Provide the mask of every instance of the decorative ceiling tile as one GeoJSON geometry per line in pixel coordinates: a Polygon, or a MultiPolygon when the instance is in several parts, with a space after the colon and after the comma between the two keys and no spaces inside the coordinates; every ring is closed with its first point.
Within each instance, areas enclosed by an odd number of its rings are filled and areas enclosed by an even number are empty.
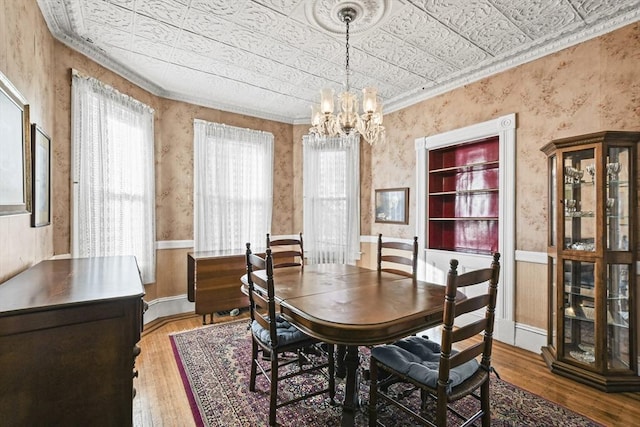
{"type": "Polygon", "coordinates": [[[355,46],[369,54],[392,64],[402,64],[410,61],[418,55],[418,49],[410,44],[404,42],[400,39],[388,33],[381,32],[379,35],[354,42],[355,46]]]}
{"type": "Polygon", "coordinates": [[[141,15],[138,15],[135,20],[134,29],[135,35],[150,40],[167,45],[171,45],[175,44],[179,37],[181,31],[178,27],[151,19],[141,15]]]}
{"type": "Polygon", "coordinates": [[[132,10],[100,0],[91,0],[86,2],[81,3],[82,16],[85,20],[108,26],[123,31],[131,31],[133,25],[134,13],[132,10]]]}
{"type": "MultiPolygon", "coordinates": [[[[106,0],[110,3],[126,7],[130,9],[133,9],[134,4],[136,0],[106,0]]],[[[188,1],[190,0],[188,0],[177,0],[183,2],[188,1]]]]}
{"type": "Polygon", "coordinates": [[[593,22],[615,13],[632,10],[640,7],[640,0],[630,1],[608,0],[566,0],[571,3],[586,22],[593,22]]]}
{"type": "Polygon", "coordinates": [[[436,57],[459,68],[463,68],[467,64],[484,60],[488,57],[488,53],[434,18],[414,7],[405,8],[406,13],[397,16],[391,19],[383,28],[392,33],[403,37],[409,43],[419,48],[428,55],[436,57]]]}
{"type": "Polygon", "coordinates": [[[132,52],[137,53],[153,58],[159,59],[167,62],[171,57],[172,50],[171,46],[160,44],[142,37],[134,36],[131,44],[128,49],[132,52]]]}
{"type": "Polygon", "coordinates": [[[135,2],[135,12],[148,17],[165,23],[172,24],[181,22],[187,11],[187,6],[174,0],[144,0],[135,2]]]}
{"type": "Polygon", "coordinates": [[[114,49],[112,52],[114,59],[119,61],[124,64],[133,63],[139,64],[139,71],[143,72],[147,75],[159,81],[163,78],[166,70],[169,64],[165,61],[154,58],[144,54],[141,54],[122,49],[114,49]]]}
{"type": "Polygon", "coordinates": [[[257,3],[259,3],[267,7],[278,11],[286,15],[288,15],[294,11],[304,0],[253,0],[257,3]]]}
{"type": "Polygon", "coordinates": [[[225,48],[232,50],[234,49],[229,46],[213,40],[208,37],[200,35],[187,31],[182,31],[178,40],[175,45],[176,49],[208,56],[212,56],[219,55],[221,51],[225,48]]]}
{"type": "MultiPolygon", "coordinates": [[[[477,46],[493,56],[497,56],[515,50],[532,41],[521,29],[515,28],[508,20],[499,20],[465,30],[464,35],[477,46]]],[[[470,67],[473,64],[465,64],[470,67]]]]}
{"type": "Polygon", "coordinates": [[[640,0],[37,0],[54,37],[157,95],[286,122],[308,120],[310,103],[317,102],[319,89],[323,87],[342,88],[345,68],[345,26],[336,13],[347,4],[360,15],[350,26],[350,49],[351,87],[358,91],[365,86],[376,86],[388,112],[409,105],[411,100],[439,93],[441,87],[451,88],[505,69],[533,57],[550,53],[640,19],[640,0]]]}
{"type": "Polygon", "coordinates": [[[494,3],[499,10],[525,33],[533,39],[539,38],[549,34],[555,34],[563,30],[562,29],[575,24],[581,24],[582,21],[580,17],[566,0],[538,1],[532,1],[516,3],[510,0],[495,0],[494,3]]]}
{"type": "Polygon", "coordinates": [[[110,47],[118,47],[124,49],[128,49],[131,45],[131,41],[133,37],[130,32],[121,31],[120,29],[110,27],[103,24],[92,21],[88,21],[86,24],[86,31],[91,35],[91,39],[95,45],[103,49],[107,49],[110,47]]]}
{"type": "Polygon", "coordinates": [[[182,28],[197,35],[205,36],[215,40],[225,34],[228,30],[228,23],[225,21],[214,15],[206,14],[199,10],[191,7],[188,11],[182,24],[182,28]]]}
{"type": "Polygon", "coordinates": [[[437,81],[441,81],[445,77],[458,70],[459,69],[442,61],[442,60],[427,56],[422,56],[422,57],[414,59],[407,67],[409,71],[428,80],[437,81]]]}
{"type": "Polygon", "coordinates": [[[232,1],[222,0],[191,0],[191,7],[192,7],[206,13],[217,16],[227,18],[242,11],[248,2],[248,0],[236,0],[232,1]]]}
{"type": "Polygon", "coordinates": [[[257,3],[252,2],[248,2],[245,6],[236,13],[228,18],[229,20],[238,24],[238,25],[265,33],[269,33],[271,29],[277,26],[283,19],[283,15],[257,3]]]}

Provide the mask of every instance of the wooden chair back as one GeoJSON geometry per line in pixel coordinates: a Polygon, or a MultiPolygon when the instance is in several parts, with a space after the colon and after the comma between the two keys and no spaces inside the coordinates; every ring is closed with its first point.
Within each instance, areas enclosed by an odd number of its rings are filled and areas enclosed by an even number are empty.
{"type": "Polygon", "coordinates": [[[377,270],[396,274],[417,279],[417,271],[418,247],[417,236],[414,236],[412,243],[399,242],[395,241],[389,241],[383,242],[381,233],[378,237],[377,266],[377,270]],[[410,271],[398,268],[392,264],[398,264],[410,267],[410,271]],[[408,255],[404,255],[397,252],[398,250],[405,251],[408,255]]]}
{"type": "Polygon", "coordinates": [[[272,255],[274,264],[274,268],[297,266],[304,267],[304,253],[302,233],[299,234],[299,238],[287,238],[271,240],[268,232],[266,239],[266,247],[272,249],[272,255]]]}
{"type": "Polygon", "coordinates": [[[490,372],[492,344],[498,280],[500,272],[499,253],[495,253],[490,267],[472,271],[459,275],[457,271],[458,261],[453,258],[450,262],[450,268],[447,279],[443,319],[438,388],[439,398],[441,393],[445,394],[449,377],[449,370],[481,355],[481,369],[490,372]],[[485,308],[484,317],[469,324],[454,329],[454,321],[458,316],[485,308]],[[461,288],[487,283],[486,291],[461,301],[456,300],[457,291],[461,288]],[[468,346],[458,346],[465,348],[452,355],[452,348],[454,344],[465,341],[481,333],[484,333],[483,340],[468,346]]]}
{"type": "Polygon", "coordinates": [[[273,275],[273,261],[271,249],[266,249],[264,258],[251,252],[250,243],[246,243],[246,249],[247,271],[247,279],[249,290],[250,312],[251,320],[256,321],[265,329],[269,330],[270,339],[273,347],[277,347],[276,308],[273,275]],[[263,279],[254,273],[258,270],[266,270],[266,279],[263,279]],[[256,289],[257,284],[260,289],[256,289]]]}

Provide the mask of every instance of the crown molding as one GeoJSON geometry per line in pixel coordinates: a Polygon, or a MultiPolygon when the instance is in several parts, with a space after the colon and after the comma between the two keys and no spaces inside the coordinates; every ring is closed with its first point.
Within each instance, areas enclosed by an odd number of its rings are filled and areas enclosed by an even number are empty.
{"type": "Polygon", "coordinates": [[[634,23],[640,19],[640,7],[626,13],[587,27],[581,31],[557,38],[557,40],[544,44],[545,40],[541,40],[537,47],[525,51],[512,54],[499,63],[484,66],[480,63],[474,71],[442,83],[435,83],[436,87],[430,89],[418,88],[394,99],[387,100],[385,106],[386,112],[394,112],[474,82],[535,60],[608,33],[627,25],[634,23]]]}
{"type": "MultiPolygon", "coordinates": [[[[394,112],[493,75],[557,52],[564,49],[594,38],[640,20],[640,7],[618,16],[589,25],[581,31],[563,36],[552,36],[557,40],[540,40],[535,47],[527,50],[507,54],[499,63],[489,64],[487,60],[478,64],[474,70],[458,75],[454,75],[447,81],[437,82],[431,87],[420,87],[391,99],[385,100],[385,113],[394,112]]],[[[109,57],[100,49],[90,44],[90,40],[70,36],[61,29],[81,25],[81,20],[69,15],[61,16],[54,14],[52,8],[54,4],[67,3],[74,0],[36,0],[53,37],[68,47],[85,55],[92,60],[156,96],[168,99],[253,117],[295,125],[310,125],[310,118],[290,117],[241,106],[218,102],[208,99],[185,95],[164,89],[148,79],[109,57]],[[60,23],[60,18],[66,22],[60,23]]],[[[64,7],[65,11],[72,8],[64,7]]]]}

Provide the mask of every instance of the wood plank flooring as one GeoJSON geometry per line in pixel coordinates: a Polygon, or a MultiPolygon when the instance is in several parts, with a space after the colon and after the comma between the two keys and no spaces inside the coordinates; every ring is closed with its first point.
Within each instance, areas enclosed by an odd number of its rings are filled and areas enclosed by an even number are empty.
{"type": "MultiPolygon", "coordinates": [[[[196,328],[202,326],[202,317],[194,315],[184,315],[155,321],[145,326],[140,345],[142,352],[135,362],[140,376],[133,381],[138,394],[134,399],[134,427],[157,427],[162,426],[190,427],[195,425],[191,411],[174,358],[168,335],[172,333],[196,328]]],[[[557,375],[550,373],[540,355],[495,341],[492,361],[502,379],[584,415],[607,426],[615,427],[637,426],[640,422],[640,393],[605,393],[557,375]]],[[[223,317],[215,317],[215,323],[239,318],[223,317]]]]}

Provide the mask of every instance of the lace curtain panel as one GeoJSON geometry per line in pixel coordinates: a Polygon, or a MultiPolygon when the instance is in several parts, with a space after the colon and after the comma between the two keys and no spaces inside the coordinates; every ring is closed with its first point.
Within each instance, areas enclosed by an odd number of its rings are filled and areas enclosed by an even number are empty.
{"type": "Polygon", "coordinates": [[[196,251],[227,250],[244,252],[246,243],[250,242],[254,248],[264,248],[267,234],[271,228],[273,197],[274,138],[271,133],[239,128],[195,119],[194,124],[194,238],[196,251]]]}
{"type": "Polygon", "coordinates": [[[79,257],[135,255],[144,283],[155,282],[155,197],[153,109],[97,80],[74,72],[72,78],[72,136],[73,217],[72,226],[72,257],[79,257]]]}
{"type": "Polygon", "coordinates": [[[332,263],[351,264],[360,259],[360,225],[359,134],[346,137],[322,138],[311,136],[303,136],[303,153],[304,159],[303,172],[305,249],[309,263],[332,263]]]}

